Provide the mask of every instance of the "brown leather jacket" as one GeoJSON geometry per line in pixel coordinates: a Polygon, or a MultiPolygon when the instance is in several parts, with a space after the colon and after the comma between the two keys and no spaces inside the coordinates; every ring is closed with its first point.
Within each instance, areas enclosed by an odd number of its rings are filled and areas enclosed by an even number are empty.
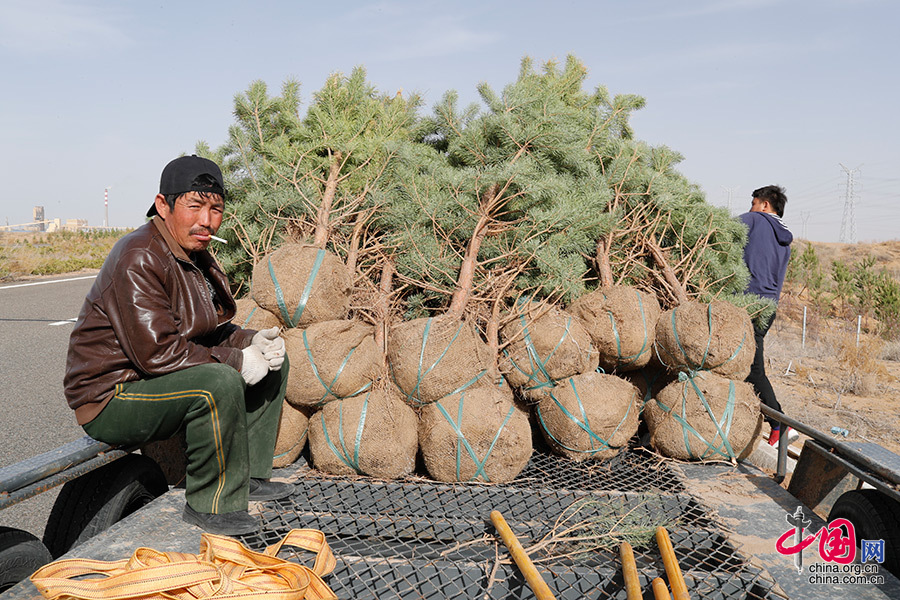
{"type": "Polygon", "coordinates": [[[70,338],[64,383],[66,399],[81,426],[97,416],[113,396],[117,384],[166,374],[197,365],[215,362],[225,363],[240,371],[243,357],[241,349],[249,345],[255,331],[238,327],[230,323],[235,313],[235,304],[225,275],[207,251],[195,252],[193,262],[171,236],[160,216],[121,239],[110,253],[85,301],[70,338]],[[215,306],[201,270],[206,272],[216,292],[215,306]]]}

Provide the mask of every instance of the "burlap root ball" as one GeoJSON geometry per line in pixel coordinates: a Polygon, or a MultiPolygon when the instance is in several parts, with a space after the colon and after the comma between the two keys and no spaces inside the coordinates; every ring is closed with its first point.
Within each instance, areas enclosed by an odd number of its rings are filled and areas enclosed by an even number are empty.
{"type": "Polygon", "coordinates": [[[677,379],[677,374],[669,371],[660,365],[649,365],[637,370],[630,371],[619,374],[622,378],[628,381],[637,387],[641,396],[642,402],[642,407],[659,393],[663,388],[677,379]]]}
{"type": "Polygon", "coordinates": [[[352,281],[351,275],[341,260],[332,253],[312,247],[289,242],[267,255],[254,266],[251,284],[251,295],[258,305],[276,315],[285,327],[305,327],[313,323],[330,320],[345,319],[348,315],[352,281]]]}
{"type": "Polygon", "coordinates": [[[401,323],[391,328],[387,343],[388,358],[393,379],[409,404],[415,407],[434,402],[468,385],[472,385],[482,377],[492,362],[489,348],[482,340],[473,325],[449,315],[443,315],[436,317],[415,319],[401,323]]]}
{"type": "Polygon", "coordinates": [[[292,406],[284,400],[274,451],[273,468],[279,468],[287,466],[297,460],[307,442],[309,418],[307,414],[301,410],[292,406]]]}
{"type": "Polygon", "coordinates": [[[598,357],[587,331],[576,318],[555,306],[536,303],[529,303],[520,307],[513,319],[500,329],[501,341],[507,344],[501,363],[501,369],[511,385],[526,389],[551,385],[552,381],[597,369],[598,357]]]}
{"type": "Polygon", "coordinates": [[[261,330],[283,325],[276,315],[262,308],[251,298],[243,298],[236,301],[237,308],[235,316],[232,320],[233,324],[246,329],[261,330]]]}
{"type": "Polygon", "coordinates": [[[291,364],[285,396],[292,405],[302,407],[315,407],[332,400],[356,395],[368,389],[380,368],[382,357],[375,344],[373,327],[357,321],[347,320],[337,320],[312,324],[305,329],[287,329],[282,334],[291,364]]]}
{"type": "Polygon", "coordinates": [[[639,390],[629,382],[619,377],[595,372],[589,372],[560,381],[544,397],[534,410],[537,422],[545,439],[555,453],[576,461],[611,458],[621,450],[637,432],[641,402],[639,390]]]}
{"type": "Polygon", "coordinates": [[[749,375],[755,352],[755,340],[751,319],[745,310],[727,302],[715,301],[708,304],[691,301],[663,313],[657,323],[656,344],[659,358],[669,369],[693,371],[709,370],[730,379],[743,380],[749,375]]]}
{"type": "Polygon", "coordinates": [[[728,460],[744,458],[753,452],[763,421],[759,408],[759,401],[751,385],[742,381],[733,381],[710,372],[698,372],[692,378],[685,375],[660,391],[656,398],[645,406],[644,417],[647,422],[653,447],[664,456],[685,460],[728,460]]]}
{"type": "Polygon", "coordinates": [[[402,401],[398,390],[391,384],[377,386],[368,392],[352,397],[329,403],[324,406],[311,417],[309,439],[312,462],[316,469],[338,475],[350,475],[357,474],[386,479],[402,478],[414,471],[418,446],[416,414],[414,410],[402,401]]]}
{"type": "Polygon", "coordinates": [[[482,383],[424,406],[419,415],[419,445],[426,469],[434,480],[449,482],[481,481],[495,483],[511,481],[524,469],[532,453],[531,427],[526,412],[514,403],[511,390],[507,384],[497,385],[482,383]]]}
{"type": "Polygon", "coordinates": [[[628,286],[610,286],[600,288],[577,299],[568,307],[568,311],[579,319],[589,333],[595,348],[599,353],[599,364],[606,371],[626,371],[640,368],[648,364],[653,354],[653,343],[655,338],[656,324],[660,314],[660,307],[656,296],[628,286]]]}

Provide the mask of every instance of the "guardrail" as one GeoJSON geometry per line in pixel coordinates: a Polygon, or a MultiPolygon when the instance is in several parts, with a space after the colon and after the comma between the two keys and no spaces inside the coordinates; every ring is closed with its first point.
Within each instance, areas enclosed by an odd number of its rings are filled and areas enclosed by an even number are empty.
{"type": "Polygon", "coordinates": [[[20,462],[0,469],[0,510],[72,480],[128,454],[130,449],[116,448],[86,436],[55,449],[29,458],[20,462]]]}
{"type": "MultiPolygon", "coordinates": [[[[790,427],[814,440],[824,448],[835,455],[834,460],[858,477],[892,497],[900,502],[900,471],[895,464],[888,464],[887,459],[896,459],[895,463],[900,462],[900,457],[874,444],[865,444],[843,441],[769,407],[761,404],[760,407],[762,414],[777,421],[782,425],[790,427]],[[876,446],[882,449],[881,456],[876,458],[862,450],[876,446]]],[[[779,484],[784,480],[786,473],[788,443],[786,434],[778,439],[778,456],[775,479],[779,484]]]]}

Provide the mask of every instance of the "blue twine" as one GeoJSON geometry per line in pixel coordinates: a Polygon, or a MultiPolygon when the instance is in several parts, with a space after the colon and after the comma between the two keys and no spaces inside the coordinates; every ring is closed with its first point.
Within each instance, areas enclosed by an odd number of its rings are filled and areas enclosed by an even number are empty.
{"type": "Polygon", "coordinates": [[[362,474],[359,464],[359,455],[361,443],[361,438],[363,434],[371,390],[366,396],[364,401],[356,431],[352,456],[348,453],[343,433],[343,402],[339,406],[339,418],[338,431],[341,448],[340,451],[330,439],[324,417],[324,410],[320,411],[322,428],[325,436],[326,443],[335,455],[345,464],[352,469],[358,474],[362,474]]]}
{"type": "Polygon", "coordinates": [[[473,481],[481,475],[486,483],[491,481],[486,473],[485,466],[502,432],[514,413],[516,407],[512,406],[494,437],[483,459],[479,460],[476,453],[466,438],[461,429],[465,396],[463,391],[458,405],[457,421],[454,420],[440,402],[436,403],[437,408],[451,426],[457,435],[456,452],[456,481],[462,481],[461,473],[462,467],[462,452],[463,448],[476,466],[476,471],[468,481],[473,481]]]}
{"type": "MultiPolygon", "coordinates": [[[[574,381],[569,377],[569,383],[575,395],[582,421],[565,408],[552,391],[550,397],[567,418],[588,435],[591,445],[590,450],[582,450],[568,446],[554,436],[545,423],[539,404],[536,411],[540,425],[550,438],[559,446],[571,452],[591,454],[607,449],[613,449],[609,442],[598,435],[590,426],[586,412],[574,381]],[[599,448],[594,446],[594,441],[599,441],[599,448]]],[[[628,418],[634,399],[633,394],[623,417],[609,437],[611,440],[628,418]]]]}
{"type": "Polygon", "coordinates": [[[276,275],[270,257],[268,260],[268,271],[275,287],[276,301],[284,323],[291,328],[296,327],[305,309],[310,296],[313,284],[324,259],[326,252],[324,249],[319,249],[305,287],[294,313],[293,318],[289,315],[283,291],[276,275]]]}

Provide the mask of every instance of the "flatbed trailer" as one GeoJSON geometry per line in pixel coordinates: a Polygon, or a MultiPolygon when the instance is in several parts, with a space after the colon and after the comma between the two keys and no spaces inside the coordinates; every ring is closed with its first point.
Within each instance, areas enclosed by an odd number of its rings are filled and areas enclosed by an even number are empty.
{"type": "MultiPolygon", "coordinates": [[[[303,457],[288,468],[276,470],[275,477],[296,483],[296,494],[282,501],[252,504],[250,511],[260,519],[260,533],[239,537],[245,545],[258,551],[282,538],[290,529],[311,528],[323,530],[339,564],[326,581],[340,598],[530,598],[535,597],[494,530],[488,514],[499,510],[528,552],[556,598],[626,598],[618,547],[623,538],[633,545],[643,598],[651,598],[651,580],[666,576],[662,557],[651,533],[660,525],[667,528],[691,598],[707,599],[900,598],[900,582],[883,567],[866,580],[824,585],[813,580],[809,565],[823,563],[811,548],[806,554],[807,572],[799,574],[791,557],[776,552],[775,541],[790,528],[786,517],[804,503],[779,484],[778,479],[748,463],[678,463],[636,447],[604,462],[573,462],[537,448],[525,470],[512,482],[500,484],[446,484],[415,476],[393,481],[327,475],[311,469],[303,457]],[[565,541],[574,525],[579,536],[596,535],[592,543],[565,541]]],[[[183,490],[174,486],[138,510],[67,550],[62,556],[118,561],[143,545],[161,551],[198,552],[201,529],[182,522],[183,490]]],[[[67,480],[72,473],[94,467],[88,461],[103,462],[88,473],[121,471],[127,455],[136,464],[147,457],[83,440],[81,444],[98,450],[96,457],[82,447],[80,463],[59,470],[62,460],[39,476],[33,461],[29,478],[18,474],[18,490],[7,490],[11,467],[0,469],[0,503],[41,491],[53,482],[84,481],[85,472],[67,480]]],[[[874,482],[896,493],[896,486],[882,471],[883,463],[868,465],[832,446],[828,453],[851,465],[840,479],[829,459],[806,468],[802,453],[795,474],[807,469],[807,480],[824,480],[821,464],[829,465],[832,493],[841,486],[858,493],[851,479],[874,482]]],[[[26,579],[0,595],[0,600],[37,600],[40,594],[26,579]]],[[[812,532],[826,523],[826,517],[805,506],[812,532]]],[[[829,443],[830,436],[796,427],[821,445],[829,443]]],[[[822,485],[815,507],[821,514],[829,501],[822,485]]],[[[286,558],[303,562],[308,558],[288,548],[286,558]]],[[[802,489],[802,482],[792,477],[792,486],[802,489]]]]}

